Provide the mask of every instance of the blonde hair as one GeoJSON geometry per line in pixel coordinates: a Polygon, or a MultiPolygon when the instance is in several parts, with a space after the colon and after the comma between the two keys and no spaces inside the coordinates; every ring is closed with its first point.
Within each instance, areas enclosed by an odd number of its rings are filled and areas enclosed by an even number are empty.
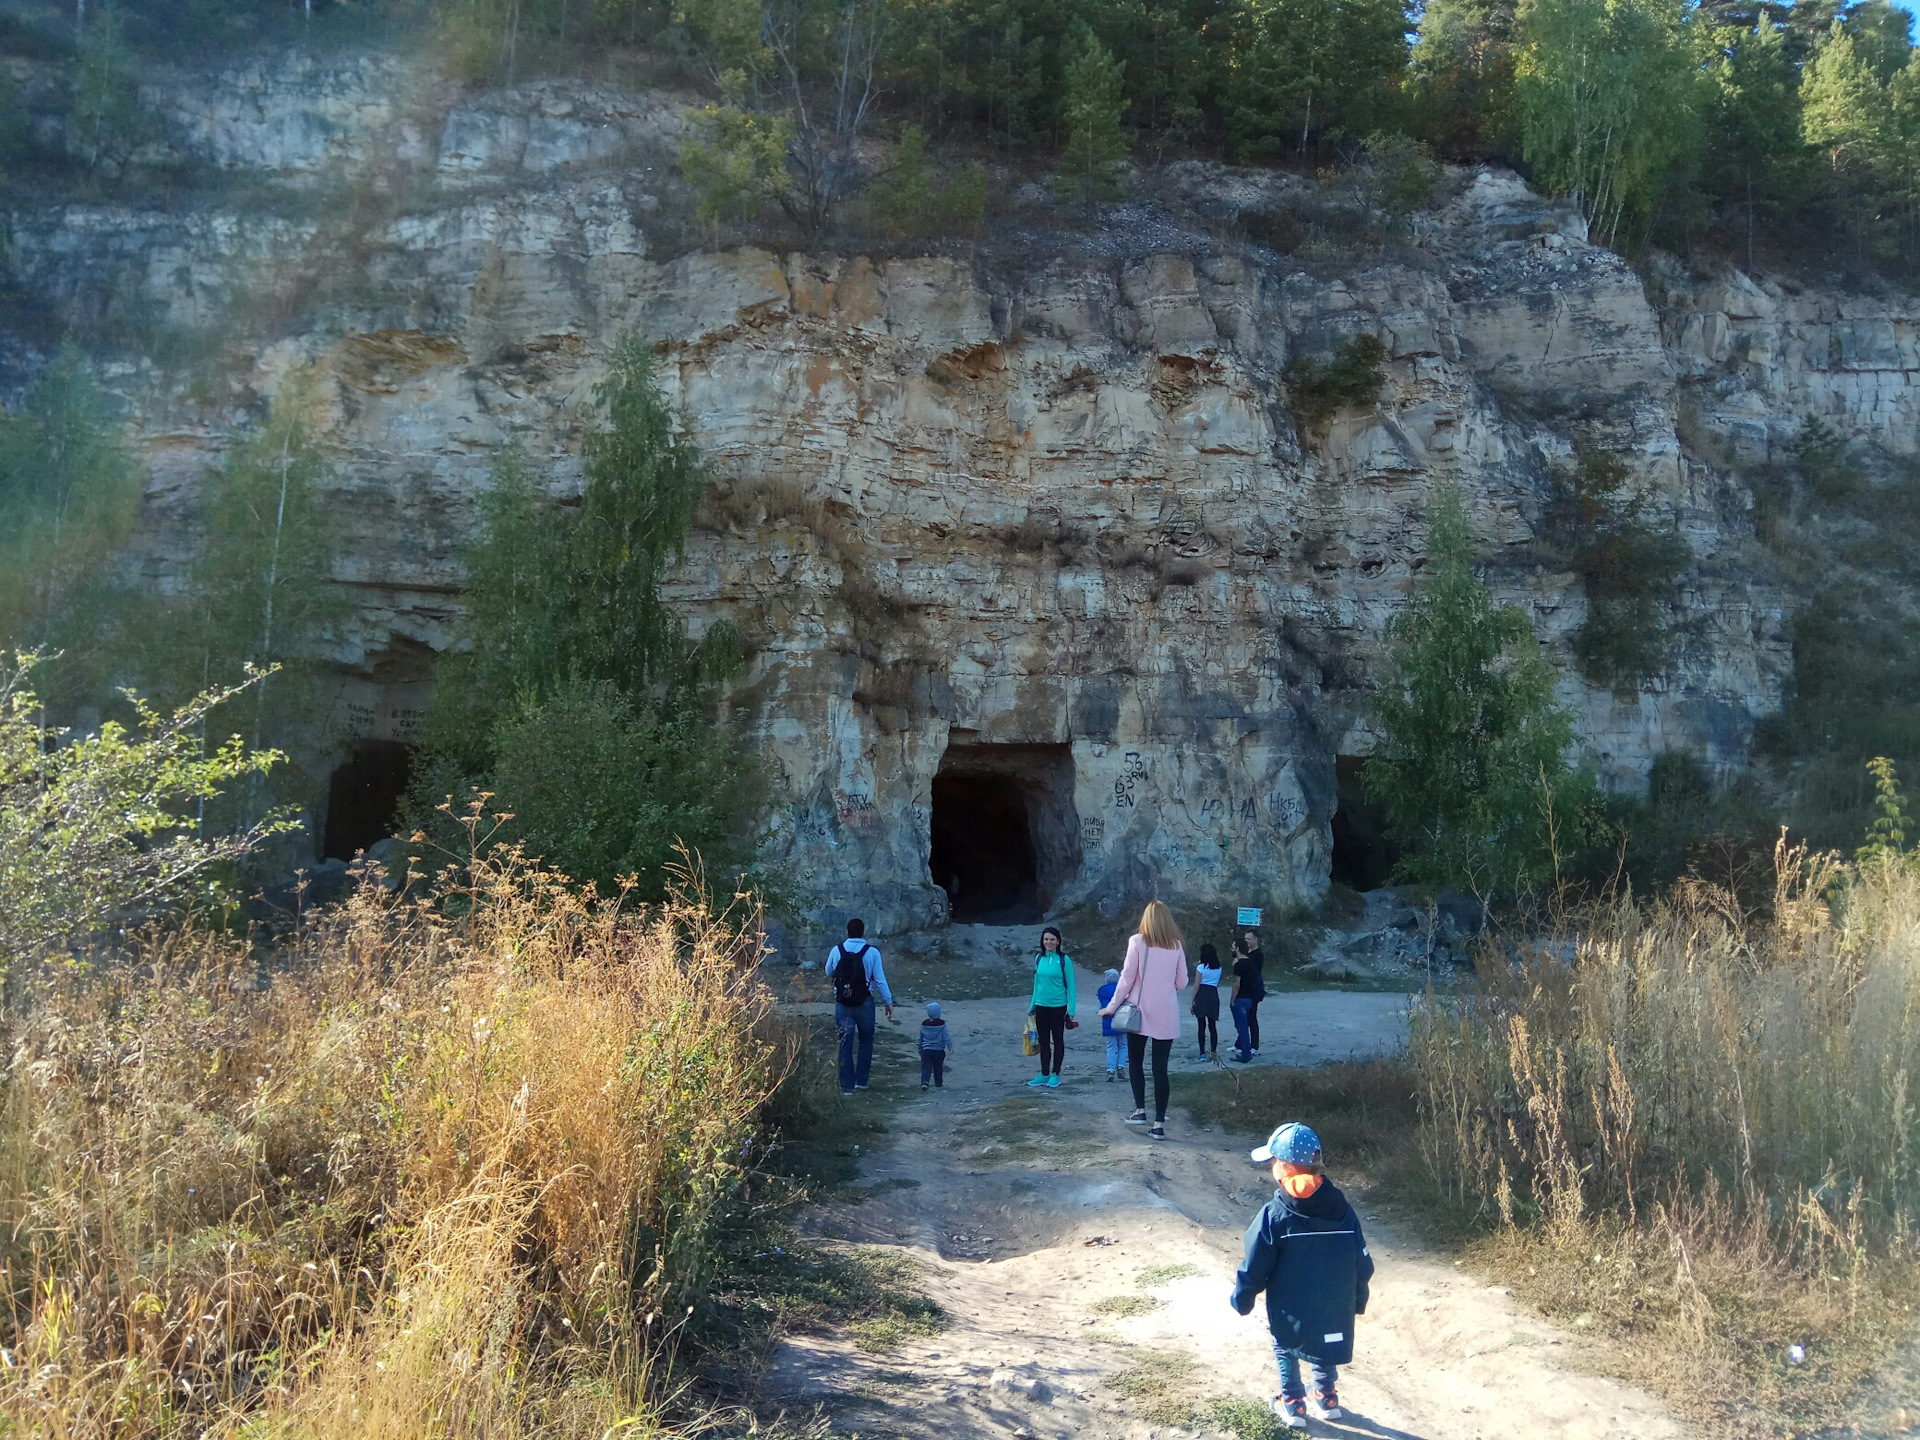
{"type": "Polygon", "coordinates": [[[1148,903],[1142,914],[1138,929],[1139,935],[1144,938],[1150,947],[1165,949],[1183,949],[1183,939],[1169,909],[1162,901],[1155,900],[1148,903]]]}

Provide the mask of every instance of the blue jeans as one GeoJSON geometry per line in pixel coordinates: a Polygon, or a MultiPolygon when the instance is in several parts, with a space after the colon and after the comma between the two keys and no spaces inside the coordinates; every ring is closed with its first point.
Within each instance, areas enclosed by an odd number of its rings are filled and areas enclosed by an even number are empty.
{"type": "Polygon", "coordinates": [[[870,1078],[876,1019],[876,1003],[872,998],[858,1006],[835,1005],[835,1020],[839,1038],[838,1057],[839,1084],[843,1092],[867,1087],[870,1078]]]}
{"type": "Polygon", "coordinates": [[[1316,1394],[1325,1397],[1334,1393],[1337,1382],[1337,1366],[1316,1360],[1298,1351],[1285,1348],[1278,1336],[1272,1336],[1272,1342],[1279,1373],[1282,1397],[1291,1400],[1304,1399],[1306,1392],[1301,1380],[1300,1367],[1304,1363],[1310,1372],[1316,1394]]]}
{"type": "Polygon", "coordinates": [[[1111,1072],[1124,1068],[1126,1057],[1125,1034],[1110,1034],[1105,1037],[1106,1069],[1111,1072]]]}
{"type": "Polygon", "coordinates": [[[1250,1018],[1257,1001],[1249,999],[1236,999],[1231,1004],[1232,1019],[1235,1029],[1235,1050],[1244,1059],[1250,1057],[1252,1048],[1250,1018]]]}

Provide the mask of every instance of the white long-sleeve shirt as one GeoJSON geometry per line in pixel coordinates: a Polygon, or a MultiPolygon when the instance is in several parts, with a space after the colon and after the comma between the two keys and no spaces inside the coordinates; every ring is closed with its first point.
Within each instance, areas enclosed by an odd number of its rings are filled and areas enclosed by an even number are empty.
{"type": "Polygon", "coordinates": [[[881,953],[877,947],[862,939],[850,938],[841,942],[829,951],[823,972],[830,980],[835,970],[837,955],[849,959],[858,958],[862,960],[869,988],[886,1007],[894,1003],[884,971],[881,953]]]}

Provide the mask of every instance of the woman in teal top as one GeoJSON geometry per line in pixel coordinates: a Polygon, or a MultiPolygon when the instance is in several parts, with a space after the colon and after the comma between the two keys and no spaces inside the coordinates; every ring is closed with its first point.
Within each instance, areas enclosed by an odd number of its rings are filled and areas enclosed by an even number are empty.
{"type": "Polygon", "coordinates": [[[1041,932],[1041,949],[1035,960],[1035,971],[1030,1007],[1038,1035],[1040,1074],[1027,1083],[1032,1086],[1059,1087],[1066,1026],[1077,1008],[1073,961],[1063,951],[1061,933],[1050,925],[1041,932]]]}

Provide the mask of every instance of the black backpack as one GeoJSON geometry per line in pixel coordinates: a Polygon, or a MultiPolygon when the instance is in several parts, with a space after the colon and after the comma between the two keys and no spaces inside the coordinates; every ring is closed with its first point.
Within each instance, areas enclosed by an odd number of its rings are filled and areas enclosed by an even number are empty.
{"type": "Polygon", "coordinates": [[[843,942],[835,947],[833,967],[831,974],[836,1002],[841,1005],[854,1007],[866,1004],[872,995],[863,960],[865,947],[857,954],[847,952],[843,942]]]}

